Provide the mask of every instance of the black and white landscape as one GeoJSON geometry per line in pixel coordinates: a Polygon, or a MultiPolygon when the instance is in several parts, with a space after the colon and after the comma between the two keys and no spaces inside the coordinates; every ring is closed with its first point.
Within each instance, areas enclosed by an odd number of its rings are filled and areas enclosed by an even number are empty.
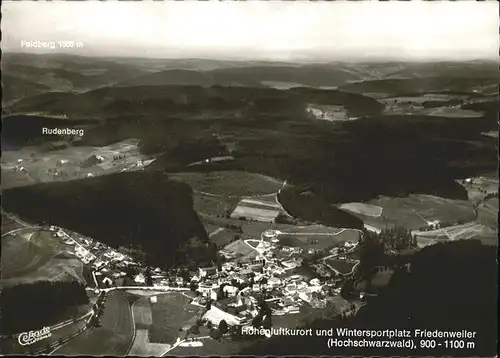
{"type": "Polygon", "coordinates": [[[498,116],[499,107],[498,2],[9,2],[2,5],[2,149],[1,354],[128,356],[310,356],[494,356],[497,337],[498,116]]]}

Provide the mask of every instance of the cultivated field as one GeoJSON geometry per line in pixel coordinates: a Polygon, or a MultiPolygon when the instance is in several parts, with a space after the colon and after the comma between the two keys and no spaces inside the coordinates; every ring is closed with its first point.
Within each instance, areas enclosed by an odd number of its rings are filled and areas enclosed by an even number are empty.
{"type": "Polygon", "coordinates": [[[240,197],[275,193],[281,187],[282,182],[270,177],[258,174],[240,171],[213,171],[215,172],[204,173],[190,172],[169,174],[169,177],[188,183],[195,191],[208,193],[214,195],[240,197]]]}
{"type": "Polygon", "coordinates": [[[252,220],[272,223],[281,211],[281,207],[275,202],[274,203],[266,201],[265,202],[257,200],[251,199],[244,199],[239,202],[239,204],[231,214],[231,218],[235,218],[239,219],[242,218],[248,220],[252,220]]]}
{"type": "Polygon", "coordinates": [[[137,329],[135,335],[133,343],[128,355],[132,356],[151,357],[159,357],[171,347],[171,344],[153,343],[150,342],[149,331],[146,329],[137,329]]]}
{"type": "Polygon", "coordinates": [[[351,241],[358,242],[360,235],[359,231],[345,229],[347,230],[339,230],[336,235],[328,235],[324,234],[314,235],[310,233],[285,233],[278,235],[279,242],[281,245],[293,247],[299,247],[305,249],[325,249],[334,247],[343,244],[347,241],[351,241]]]}
{"type": "Polygon", "coordinates": [[[461,220],[465,222],[475,220],[475,216],[472,203],[468,201],[447,199],[430,195],[416,194],[412,194],[406,197],[400,198],[380,197],[367,202],[368,204],[383,207],[383,214],[379,217],[374,217],[353,213],[363,220],[365,224],[372,226],[378,229],[384,229],[385,227],[402,226],[411,229],[418,229],[426,225],[426,220],[431,221],[436,220],[453,223],[461,220]]]}
{"type": "Polygon", "coordinates": [[[124,292],[116,291],[112,291],[107,296],[101,327],[93,328],[72,340],[55,352],[57,355],[70,355],[123,356],[126,354],[132,342],[133,334],[130,305],[126,297],[124,292]]]}
{"type": "Polygon", "coordinates": [[[132,309],[133,314],[134,318],[135,327],[139,329],[148,329],[152,322],[153,321],[152,316],[151,304],[149,300],[144,298],[133,304],[132,309]]]}
{"type": "Polygon", "coordinates": [[[185,323],[197,315],[199,308],[188,303],[192,300],[179,293],[168,293],[170,294],[159,295],[158,298],[157,303],[151,305],[153,320],[152,324],[149,329],[149,340],[153,343],[159,343],[170,344],[174,343],[181,334],[179,328],[185,325],[185,323]]]}
{"type": "Polygon", "coordinates": [[[171,344],[153,343],[150,342],[149,333],[149,327],[153,324],[152,307],[153,303],[150,302],[149,297],[155,296],[154,292],[146,292],[138,290],[132,291],[144,297],[133,303],[132,307],[133,321],[135,325],[135,332],[133,342],[128,354],[128,355],[141,356],[159,356],[169,348],[171,344]]]}
{"type": "Polygon", "coordinates": [[[383,209],[382,207],[378,206],[361,203],[346,203],[341,205],[340,204],[339,209],[345,210],[367,216],[375,217],[379,217],[382,215],[383,209]]]}
{"type": "Polygon", "coordinates": [[[82,272],[83,268],[83,263],[71,255],[65,254],[66,248],[50,231],[37,231],[29,233],[19,234],[2,238],[2,255],[1,260],[2,274],[1,281],[3,286],[34,282],[40,280],[58,281],[69,280],[74,280],[85,282],[82,272]]]}
{"type": "Polygon", "coordinates": [[[248,220],[252,220],[264,222],[268,222],[272,223],[279,213],[279,211],[275,210],[261,209],[257,208],[249,207],[245,205],[239,205],[233,212],[231,215],[232,218],[240,218],[248,220]]]}
{"type": "Polygon", "coordinates": [[[2,159],[2,189],[39,183],[71,180],[114,173],[129,169],[137,168],[138,161],[145,161],[144,165],[148,164],[148,159],[139,152],[137,139],[130,139],[104,147],[79,146],[46,152],[37,151],[29,148],[13,151],[5,151],[6,155],[2,159]],[[94,156],[103,158],[101,162],[90,165],[83,165],[84,161],[94,156]],[[120,155],[124,157],[120,159],[114,159],[120,155]]]}
{"type": "Polygon", "coordinates": [[[429,231],[419,231],[415,230],[411,233],[417,237],[417,243],[420,248],[440,241],[447,241],[464,240],[478,238],[484,239],[491,238],[496,238],[496,230],[494,230],[481,224],[475,222],[471,222],[466,224],[453,226],[445,228],[429,231]]]}

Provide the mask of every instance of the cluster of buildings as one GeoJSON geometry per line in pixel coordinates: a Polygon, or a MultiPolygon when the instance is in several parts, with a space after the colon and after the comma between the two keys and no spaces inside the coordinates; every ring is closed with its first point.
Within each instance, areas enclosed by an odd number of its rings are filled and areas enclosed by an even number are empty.
{"type": "MultiPolygon", "coordinates": [[[[223,318],[229,325],[243,325],[251,322],[253,318],[260,314],[261,304],[264,300],[274,316],[298,313],[302,305],[307,304],[313,307],[320,308],[325,306],[328,296],[337,295],[340,289],[331,280],[323,281],[317,278],[310,278],[292,271],[301,265],[304,249],[278,245],[272,232],[266,232],[264,236],[268,240],[244,240],[240,245],[244,245],[256,254],[253,259],[244,260],[230,259],[217,266],[201,267],[195,272],[181,274],[181,270],[172,270],[168,272],[158,268],[148,270],[125,254],[89,238],[73,233],[68,233],[56,227],[50,228],[67,245],[74,245],[74,253],[83,262],[92,266],[94,278],[97,284],[125,286],[131,285],[159,287],[189,287],[198,293],[192,304],[208,308],[203,317],[217,325],[223,318]],[[134,273],[131,278],[130,271],[132,266],[134,273]]],[[[344,247],[352,247],[351,242],[344,247]]]]}
{"type": "MultiPolygon", "coordinates": [[[[204,317],[216,325],[223,318],[229,325],[244,325],[250,323],[252,319],[259,314],[259,300],[264,300],[274,316],[299,313],[301,304],[307,303],[316,308],[324,307],[326,303],[325,299],[326,295],[325,286],[318,278],[307,280],[304,276],[298,275],[283,277],[267,274],[262,270],[252,269],[252,273],[247,273],[248,267],[235,271],[234,275],[224,274],[223,270],[215,272],[208,276],[204,276],[199,282],[197,290],[200,294],[192,303],[203,306],[210,300],[212,306],[206,313],[204,317]]],[[[261,268],[266,264],[262,263],[261,268]]]]}
{"type": "Polygon", "coordinates": [[[90,264],[94,270],[95,275],[111,278],[117,278],[126,276],[124,270],[128,267],[138,265],[131,257],[90,238],[73,233],[68,234],[68,230],[63,230],[54,226],[50,226],[49,230],[53,232],[62,242],[74,248],[73,254],[85,264],[90,264]]]}
{"type": "Polygon", "coordinates": [[[309,106],[306,108],[306,112],[311,115],[318,119],[332,121],[346,121],[352,119],[356,119],[350,117],[345,107],[343,106],[338,106],[331,105],[327,106],[323,106],[321,107],[317,106],[315,107],[309,106]]]}
{"type": "MultiPolygon", "coordinates": [[[[289,275],[290,271],[301,264],[300,255],[305,251],[299,248],[285,247],[279,247],[273,243],[263,241],[254,248],[260,253],[255,260],[242,263],[235,260],[225,262],[219,267],[202,267],[192,278],[199,296],[191,302],[196,305],[204,306],[211,301],[210,308],[204,317],[216,325],[223,318],[228,324],[239,325],[246,324],[259,314],[258,301],[264,299],[274,315],[282,315],[298,313],[302,304],[308,304],[316,308],[325,307],[328,296],[340,294],[340,284],[338,280],[322,281],[318,278],[309,279],[300,274],[289,275]]],[[[354,247],[355,243],[350,242],[343,247],[348,248],[354,247]]],[[[336,276],[330,269],[327,277],[336,276]]]]}

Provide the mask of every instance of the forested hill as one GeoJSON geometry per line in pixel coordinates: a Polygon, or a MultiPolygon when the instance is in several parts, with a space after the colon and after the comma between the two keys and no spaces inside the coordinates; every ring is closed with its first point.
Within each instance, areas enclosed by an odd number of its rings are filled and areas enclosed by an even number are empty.
{"type": "Polygon", "coordinates": [[[65,182],[41,184],[27,187],[16,188],[4,191],[4,210],[15,212],[29,221],[45,222],[67,228],[86,235],[114,247],[141,247],[152,264],[162,266],[192,262],[208,263],[216,256],[213,248],[209,246],[206,233],[192,205],[192,192],[190,187],[183,183],[170,181],[161,172],[127,172],[105,176],[65,182]]]}
{"type": "Polygon", "coordinates": [[[9,108],[10,113],[23,113],[37,111],[41,111],[48,114],[57,114],[64,113],[70,118],[77,118],[100,117],[107,118],[127,114],[149,114],[196,113],[201,115],[207,111],[242,111],[246,113],[281,113],[285,110],[297,114],[297,110],[303,111],[307,104],[338,105],[343,105],[351,114],[356,116],[380,113],[385,106],[369,97],[354,93],[347,93],[334,90],[323,90],[311,88],[295,88],[288,90],[279,90],[271,88],[247,87],[228,87],[220,86],[204,87],[192,85],[166,85],[158,86],[150,85],[148,86],[120,87],[105,87],[79,94],[57,93],[46,93],[18,101],[9,108]]]}

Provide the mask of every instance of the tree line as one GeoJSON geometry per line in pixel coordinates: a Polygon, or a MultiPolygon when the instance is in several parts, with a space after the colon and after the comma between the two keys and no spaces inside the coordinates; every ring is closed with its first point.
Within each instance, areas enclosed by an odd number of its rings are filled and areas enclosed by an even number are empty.
{"type": "Polygon", "coordinates": [[[0,298],[0,305],[2,312],[2,321],[0,327],[2,334],[13,334],[31,330],[35,330],[58,323],[63,320],[70,319],[76,315],[78,306],[85,305],[89,302],[85,288],[82,284],[75,281],[64,281],[60,282],[44,281],[40,281],[29,284],[23,284],[15,286],[3,288],[0,298]]]}
{"type": "Polygon", "coordinates": [[[4,205],[7,210],[17,213],[28,220],[40,223],[64,227],[83,234],[114,248],[125,247],[144,256],[152,265],[166,268],[189,263],[194,264],[207,264],[216,259],[216,250],[210,245],[205,231],[193,207],[191,188],[186,184],[170,180],[160,172],[126,172],[97,177],[92,180],[79,180],[68,182],[47,183],[26,187],[15,188],[4,191],[4,205]]]}

